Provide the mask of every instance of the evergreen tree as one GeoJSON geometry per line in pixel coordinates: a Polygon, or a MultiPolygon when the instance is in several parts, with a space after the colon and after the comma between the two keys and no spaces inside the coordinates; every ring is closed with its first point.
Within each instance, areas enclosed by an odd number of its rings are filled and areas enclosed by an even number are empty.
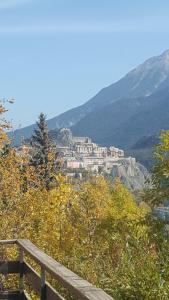
{"type": "Polygon", "coordinates": [[[50,154],[51,147],[48,134],[48,128],[46,120],[46,117],[42,112],[39,117],[39,119],[36,123],[37,127],[34,131],[34,133],[31,140],[31,146],[33,147],[33,151],[31,159],[31,165],[35,167],[39,178],[42,183],[42,180],[44,184],[46,189],[49,190],[50,184],[51,179],[52,181],[51,167],[51,163],[49,158],[50,154]]]}

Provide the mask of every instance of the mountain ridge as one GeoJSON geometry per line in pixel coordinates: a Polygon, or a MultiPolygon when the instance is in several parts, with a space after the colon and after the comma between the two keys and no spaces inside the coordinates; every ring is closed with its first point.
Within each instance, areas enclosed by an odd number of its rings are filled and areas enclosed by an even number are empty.
{"type": "MultiPolygon", "coordinates": [[[[141,107],[145,105],[146,107],[146,99],[156,92],[164,90],[169,87],[169,49],[158,56],[155,56],[147,60],[142,64],[132,70],[119,80],[116,82],[100,90],[97,94],[84,104],[59,115],[49,120],[48,121],[49,130],[54,130],[63,127],[70,127],[80,135],[83,133],[83,128],[80,127],[80,122],[84,123],[84,119],[87,118],[86,127],[93,113],[93,118],[96,114],[100,114],[101,110],[108,110],[110,105],[114,106],[111,113],[115,115],[114,109],[119,105],[119,109],[127,111],[127,104],[130,108],[130,113],[133,109],[133,114],[138,112],[136,108],[137,105],[141,107]],[[130,107],[132,102],[134,108],[130,107]],[[119,102],[122,104],[115,105],[119,102]],[[77,130],[78,125],[79,129],[77,130]]],[[[30,137],[35,126],[34,124],[15,131],[14,134],[15,143],[18,143],[22,135],[26,138],[30,137]]],[[[107,119],[102,117],[102,120],[106,125],[107,119]]],[[[117,119],[121,120],[119,110],[117,119]]],[[[113,123],[110,125],[112,126],[111,130],[115,130],[113,123]]],[[[104,136],[109,136],[108,131],[104,136]]],[[[95,127],[97,125],[91,125],[95,127]]]]}

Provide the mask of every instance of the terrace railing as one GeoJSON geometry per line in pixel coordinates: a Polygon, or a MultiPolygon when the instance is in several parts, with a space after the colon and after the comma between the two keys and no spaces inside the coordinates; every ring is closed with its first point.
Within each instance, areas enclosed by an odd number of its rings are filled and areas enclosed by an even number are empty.
{"type": "Polygon", "coordinates": [[[62,300],[66,299],[46,281],[46,274],[50,274],[53,279],[57,280],[57,282],[63,286],[70,294],[74,296],[74,299],[85,300],[109,300],[114,299],[107,294],[101,289],[97,288],[68,269],[43,252],[28,240],[24,239],[17,240],[1,240],[0,245],[6,246],[13,245],[17,245],[18,249],[18,260],[14,261],[0,261],[0,274],[6,275],[9,274],[19,274],[18,290],[0,290],[0,299],[17,299],[22,300],[31,299],[27,292],[25,290],[25,286],[28,285],[30,291],[35,291],[39,295],[39,299],[44,300],[62,300]],[[30,257],[40,268],[40,273],[36,272],[25,260],[25,256],[30,257]]]}

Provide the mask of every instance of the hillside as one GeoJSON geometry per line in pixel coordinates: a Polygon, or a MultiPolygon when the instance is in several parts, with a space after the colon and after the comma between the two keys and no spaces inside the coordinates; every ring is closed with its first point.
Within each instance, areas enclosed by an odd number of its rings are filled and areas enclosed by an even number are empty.
{"type": "Polygon", "coordinates": [[[104,145],[109,145],[114,144],[118,147],[126,149],[130,149],[137,141],[143,137],[149,136],[158,133],[161,129],[165,129],[169,128],[169,88],[158,91],[150,96],[146,97],[130,99],[122,99],[105,107],[98,111],[92,113],[88,115],[80,121],[74,126],[72,128],[73,133],[77,135],[88,135],[93,138],[97,142],[104,145]]]}
{"type": "Polygon", "coordinates": [[[155,159],[154,156],[155,146],[160,143],[160,140],[158,135],[151,135],[149,136],[145,136],[143,137],[139,140],[136,143],[132,148],[126,151],[126,155],[135,157],[137,161],[138,161],[143,165],[149,170],[151,170],[152,167],[155,159]]]}

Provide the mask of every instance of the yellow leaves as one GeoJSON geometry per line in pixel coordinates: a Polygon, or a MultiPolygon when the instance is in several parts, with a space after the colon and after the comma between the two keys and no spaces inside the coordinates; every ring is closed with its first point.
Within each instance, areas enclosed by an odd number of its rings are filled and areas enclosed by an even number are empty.
{"type": "MultiPolygon", "coordinates": [[[[0,239],[13,238],[27,238],[63,264],[67,264],[73,270],[95,284],[101,285],[113,293],[119,283],[127,289],[132,289],[132,282],[125,273],[131,265],[131,272],[133,279],[137,284],[137,272],[132,268],[131,261],[140,270],[143,264],[146,260],[145,252],[150,262],[156,262],[158,257],[156,243],[150,241],[150,232],[148,224],[143,225],[142,221],[146,215],[150,210],[148,206],[144,203],[137,205],[132,194],[117,180],[112,187],[102,176],[92,176],[88,182],[78,181],[73,185],[69,183],[66,177],[59,174],[56,174],[54,184],[50,186],[49,190],[45,189],[43,182],[39,180],[34,167],[29,166],[27,154],[21,157],[13,149],[9,149],[8,153],[0,157],[0,239]],[[120,273],[120,268],[124,272],[120,273]],[[123,282],[120,281],[123,276],[123,282]]],[[[4,131],[0,124],[1,137],[3,142],[5,141],[4,131]]],[[[49,155],[52,165],[53,155],[51,152],[49,155]]],[[[8,255],[15,255],[15,252],[9,251],[8,255]]]]}
{"type": "Polygon", "coordinates": [[[9,129],[10,127],[9,121],[8,123],[4,117],[4,114],[9,110],[4,107],[4,105],[7,103],[11,103],[7,100],[1,100],[0,98],[0,149],[1,151],[3,147],[6,142],[9,142],[9,140],[5,131],[5,129],[9,129]]]}
{"type": "Polygon", "coordinates": [[[119,180],[116,180],[112,188],[111,195],[110,204],[110,208],[108,212],[111,216],[112,218],[117,219],[121,219],[126,218],[126,222],[128,220],[132,221],[133,220],[138,220],[142,213],[142,208],[140,208],[138,207],[134,198],[130,191],[125,187],[123,186],[119,180]]]}
{"type": "Polygon", "coordinates": [[[151,188],[148,188],[150,189],[146,191],[144,198],[147,202],[149,202],[151,206],[156,206],[163,203],[167,198],[168,200],[169,192],[169,140],[169,130],[166,130],[161,132],[160,137],[160,143],[155,147],[154,152],[155,159],[155,163],[152,170],[151,183],[151,188]]]}

